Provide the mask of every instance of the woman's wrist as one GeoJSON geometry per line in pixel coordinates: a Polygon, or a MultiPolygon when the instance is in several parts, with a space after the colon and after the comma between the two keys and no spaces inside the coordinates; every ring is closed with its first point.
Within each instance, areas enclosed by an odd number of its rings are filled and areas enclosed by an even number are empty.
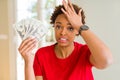
{"type": "Polygon", "coordinates": [[[24,59],[25,65],[33,65],[34,57],[34,55],[32,53],[31,55],[24,59]]]}
{"type": "Polygon", "coordinates": [[[32,67],[33,65],[33,61],[25,61],[25,66],[28,67],[32,67]]]}
{"type": "Polygon", "coordinates": [[[86,25],[82,25],[81,27],[80,25],[79,31],[78,31],[81,36],[82,31],[90,30],[88,29],[90,28],[86,25]]]}

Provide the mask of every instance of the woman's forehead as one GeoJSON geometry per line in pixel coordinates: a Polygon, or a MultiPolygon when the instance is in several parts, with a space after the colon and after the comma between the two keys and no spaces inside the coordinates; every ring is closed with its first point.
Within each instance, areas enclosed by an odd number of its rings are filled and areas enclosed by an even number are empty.
{"type": "Polygon", "coordinates": [[[55,21],[56,24],[64,24],[62,23],[70,24],[67,18],[64,14],[59,14],[61,15],[58,15],[55,21]]]}

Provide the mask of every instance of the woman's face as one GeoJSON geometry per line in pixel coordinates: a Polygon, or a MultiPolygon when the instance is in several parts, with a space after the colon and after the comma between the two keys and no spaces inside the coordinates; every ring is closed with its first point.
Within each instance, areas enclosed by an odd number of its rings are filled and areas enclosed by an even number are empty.
{"type": "Polygon", "coordinates": [[[63,14],[59,14],[61,15],[58,15],[55,21],[54,27],[55,31],[55,34],[56,40],[58,44],[58,45],[63,46],[68,46],[72,44],[74,40],[77,33],[77,32],[74,28],[69,22],[67,19],[67,17],[63,14]]]}

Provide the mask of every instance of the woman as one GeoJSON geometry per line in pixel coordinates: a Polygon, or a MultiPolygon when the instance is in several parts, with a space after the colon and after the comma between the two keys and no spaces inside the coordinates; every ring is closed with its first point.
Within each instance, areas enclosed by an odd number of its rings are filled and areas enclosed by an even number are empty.
{"type": "Polygon", "coordinates": [[[91,70],[93,66],[99,69],[103,69],[105,68],[112,63],[112,56],[110,51],[108,48],[85,24],[84,18],[85,19],[84,13],[82,9],[75,5],[74,5],[68,0],[68,4],[65,0],[63,0],[63,5],[56,7],[51,17],[51,24],[53,24],[55,32],[55,37],[57,42],[55,44],[41,48],[36,52],[35,59],[30,53],[37,43],[36,39],[28,38],[22,42],[19,48],[19,51],[23,57],[25,61],[25,76],[26,80],[71,80],[94,80],[92,72],[92,70],[91,70]],[[80,35],[84,40],[86,43],[85,45],[75,42],[74,41],[76,35],[80,35]],[[35,73],[35,77],[34,75],[35,73]]]}

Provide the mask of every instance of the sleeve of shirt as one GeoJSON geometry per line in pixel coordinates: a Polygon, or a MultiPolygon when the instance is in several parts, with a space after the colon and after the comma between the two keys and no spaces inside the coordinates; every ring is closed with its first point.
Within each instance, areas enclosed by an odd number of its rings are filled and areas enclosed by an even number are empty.
{"type": "Polygon", "coordinates": [[[38,53],[38,50],[37,53],[35,55],[33,66],[35,76],[42,76],[42,73],[40,60],[38,53]]]}
{"type": "Polygon", "coordinates": [[[87,64],[91,66],[93,66],[90,62],[90,58],[89,60],[91,53],[87,45],[84,45],[82,48],[82,52],[83,54],[82,55],[83,61],[87,64]]]}
{"type": "Polygon", "coordinates": [[[88,63],[92,66],[93,66],[90,62],[90,57],[91,53],[90,50],[86,44],[85,48],[86,46],[86,59],[88,63]]]}

